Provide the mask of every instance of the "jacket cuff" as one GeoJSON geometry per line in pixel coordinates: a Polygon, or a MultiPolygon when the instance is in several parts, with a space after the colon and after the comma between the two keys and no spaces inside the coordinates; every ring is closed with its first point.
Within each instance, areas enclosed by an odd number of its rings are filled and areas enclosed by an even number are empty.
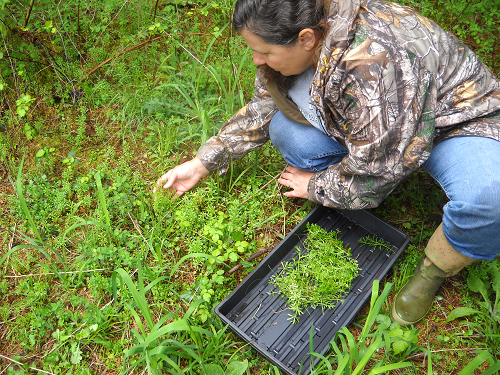
{"type": "Polygon", "coordinates": [[[204,167],[210,172],[212,172],[218,169],[220,174],[226,173],[230,158],[229,153],[224,145],[220,139],[216,135],[208,140],[205,144],[201,146],[196,155],[200,160],[204,167]]]}
{"type": "Polygon", "coordinates": [[[309,181],[307,189],[308,193],[308,199],[313,202],[321,204],[323,204],[325,191],[324,190],[320,185],[317,184],[318,180],[322,174],[322,172],[318,172],[313,175],[309,181]]]}

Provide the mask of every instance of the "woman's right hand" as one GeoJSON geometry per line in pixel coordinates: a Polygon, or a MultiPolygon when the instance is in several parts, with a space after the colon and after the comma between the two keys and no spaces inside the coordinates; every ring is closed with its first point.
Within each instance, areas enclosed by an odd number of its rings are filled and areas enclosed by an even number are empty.
{"type": "Polygon", "coordinates": [[[174,189],[178,197],[195,186],[199,180],[209,174],[209,172],[203,165],[198,157],[197,157],[185,163],[179,165],[170,170],[158,179],[156,186],[154,190],[156,192],[158,188],[169,189],[174,189]]]}

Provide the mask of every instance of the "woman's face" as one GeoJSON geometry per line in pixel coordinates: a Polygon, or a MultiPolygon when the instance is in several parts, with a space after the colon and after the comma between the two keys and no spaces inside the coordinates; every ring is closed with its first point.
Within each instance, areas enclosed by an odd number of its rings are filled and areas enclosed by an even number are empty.
{"type": "Polygon", "coordinates": [[[269,67],[285,76],[297,75],[305,71],[314,64],[315,52],[315,37],[314,32],[310,29],[304,29],[299,36],[299,40],[292,46],[285,46],[269,44],[265,42],[256,34],[244,28],[241,32],[242,36],[253,51],[253,60],[256,65],[260,65],[267,64],[269,67]]]}

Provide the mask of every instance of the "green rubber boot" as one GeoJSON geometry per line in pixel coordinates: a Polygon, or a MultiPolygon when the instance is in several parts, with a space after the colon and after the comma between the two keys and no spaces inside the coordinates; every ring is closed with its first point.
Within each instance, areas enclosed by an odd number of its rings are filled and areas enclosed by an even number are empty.
{"type": "Polygon", "coordinates": [[[399,292],[392,305],[391,314],[393,320],[404,326],[417,323],[427,314],[431,307],[436,293],[441,285],[448,276],[453,276],[466,266],[477,260],[469,258],[456,251],[449,243],[445,236],[441,224],[436,230],[430,239],[426,248],[425,253],[417,265],[414,274],[403,288],[399,292]]]}
{"type": "Polygon", "coordinates": [[[405,326],[416,323],[422,319],[429,311],[437,291],[446,278],[446,273],[436,266],[424,255],[419,262],[415,270],[414,274],[403,288],[400,290],[393,303],[391,313],[393,321],[398,322],[401,326],[405,326]]]}

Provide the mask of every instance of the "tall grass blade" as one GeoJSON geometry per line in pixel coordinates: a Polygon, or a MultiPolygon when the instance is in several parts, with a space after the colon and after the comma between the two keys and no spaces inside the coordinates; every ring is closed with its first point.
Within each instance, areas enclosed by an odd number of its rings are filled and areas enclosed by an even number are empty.
{"type": "Polygon", "coordinates": [[[382,306],[389,294],[392,287],[392,283],[386,283],[382,292],[380,296],[378,296],[379,284],[379,280],[374,280],[372,288],[372,293],[370,305],[370,311],[366,320],[364,327],[362,331],[361,336],[367,335],[371,329],[380,310],[382,306]]]}
{"type": "Polygon", "coordinates": [[[372,369],[369,373],[368,375],[375,375],[384,373],[384,374],[389,372],[392,371],[403,368],[410,367],[413,365],[411,362],[403,362],[399,363],[389,364],[376,369],[372,369]]]}
{"type": "Polygon", "coordinates": [[[500,361],[499,361],[495,363],[494,362],[493,366],[488,369],[479,375],[495,375],[500,373],[500,361]]]}
{"type": "Polygon", "coordinates": [[[97,190],[98,194],[98,198],[105,217],[106,223],[108,227],[111,227],[111,224],[109,214],[107,207],[106,201],[102,185],[100,173],[98,172],[94,174],[94,177],[96,181],[97,190]]]}
{"type": "Polygon", "coordinates": [[[367,350],[359,361],[356,361],[356,366],[355,371],[353,371],[352,375],[357,375],[361,373],[365,368],[368,362],[372,357],[373,353],[379,348],[379,346],[382,342],[382,338],[380,335],[375,341],[371,343],[367,350]]]}
{"type": "Polygon", "coordinates": [[[32,248],[38,248],[37,246],[27,245],[20,245],[12,248],[4,255],[0,261],[0,267],[1,267],[3,263],[11,254],[20,249],[25,247],[32,248]]]}
{"type": "Polygon", "coordinates": [[[427,356],[428,360],[427,373],[429,375],[433,375],[432,360],[432,355],[430,350],[430,346],[428,342],[427,351],[427,356]]]}
{"type": "Polygon", "coordinates": [[[347,356],[346,356],[339,358],[337,368],[334,375],[342,375],[347,366],[349,362],[349,357],[347,356]]]}
{"type": "Polygon", "coordinates": [[[106,230],[110,230],[112,228],[108,225],[94,220],[87,220],[77,217],[76,218],[81,221],[79,222],[74,224],[65,230],[62,236],[62,243],[65,243],[66,236],[72,231],[80,227],[90,225],[99,226],[105,228],[106,230]]]}
{"type": "Polygon", "coordinates": [[[16,183],[16,191],[22,209],[28,221],[30,227],[33,232],[42,245],[46,246],[38,231],[31,214],[28,208],[23,194],[22,177],[22,172],[24,161],[25,156],[23,155],[18,171],[16,183]]]}
{"type": "Polygon", "coordinates": [[[135,284],[132,280],[129,275],[124,269],[119,269],[115,271],[120,275],[122,280],[127,286],[134,300],[142,314],[146,322],[149,327],[153,327],[154,325],[152,317],[144,292],[142,294],[140,289],[138,290],[135,284]]]}
{"type": "Polygon", "coordinates": [[[480,365],[484,362],[491,359],[492,358],[491,354],[487,351],[481,351],[476,351],[473,353],[479,354],[471,361],[460,371],[458,375],[466,375],[473,374],[476,369],[480,368],[480,365]]]}

